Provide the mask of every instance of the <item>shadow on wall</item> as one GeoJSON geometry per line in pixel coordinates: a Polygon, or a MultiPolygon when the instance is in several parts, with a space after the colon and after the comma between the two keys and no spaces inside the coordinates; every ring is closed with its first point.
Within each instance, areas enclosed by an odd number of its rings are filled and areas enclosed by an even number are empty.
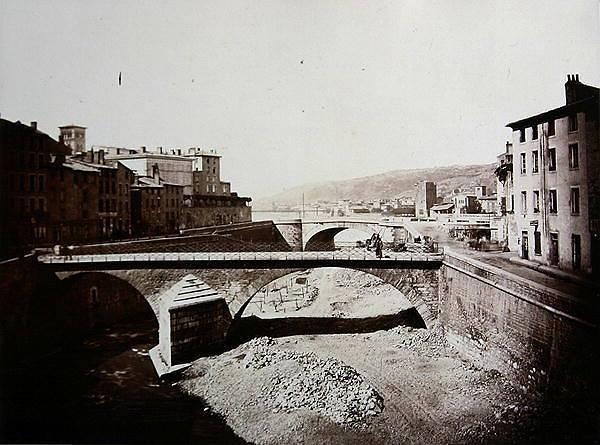
{"type": "Polygon", "coordinates": [[[106,327],[110,325],[132,319],[152,319],[157,328],[158,324],[155,313],[147,300],[138,290],[125,280],[110,274],[99,272],[84,272],[70,276],[62,281],[62,297],[64,308],[62,322],[73,335],[84,334],[95,329],[106,327]]]}
{"type": "Polygon", "coordinates": [[[60,281],[55,274],[40,271],[34,258],[8,264],[1,268],[0,274],[4,279],[0,286],[0,361],[9,364],[32,360],[57,350],[68,344],[77,342],[93,331],[120,322],[136,319],[150,319],[157,328],[158,324],[155,315],[149,303],[132,285],[121,279],[105,273],[79,273],[60,281]]]}
{"type": "Polygon", "coordinates": [[[386,330],[398,326],[409,326],[417,328],[425,328],[425,323],[415,308],[410,308],[396,314],[392,314],[361,318],[306,317],[287,317],[267,319],[254,316],[245,317],[235,320],[230,329],[228,341],[234,347],[253,338],[264,336],[277,337],[300,335],[345,334],[374,332],[380,330],[386,330]]]}

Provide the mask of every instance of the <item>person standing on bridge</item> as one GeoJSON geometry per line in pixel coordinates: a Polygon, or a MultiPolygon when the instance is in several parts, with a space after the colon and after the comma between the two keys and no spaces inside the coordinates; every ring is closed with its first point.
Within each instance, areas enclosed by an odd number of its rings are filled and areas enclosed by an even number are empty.
{"type": "Polygon", "coordinates": [[[380,237],[378,235],[375,246],[376,254],[377,258],[381,259],[382,257],[383,242],[382,241],[380,237]]]}

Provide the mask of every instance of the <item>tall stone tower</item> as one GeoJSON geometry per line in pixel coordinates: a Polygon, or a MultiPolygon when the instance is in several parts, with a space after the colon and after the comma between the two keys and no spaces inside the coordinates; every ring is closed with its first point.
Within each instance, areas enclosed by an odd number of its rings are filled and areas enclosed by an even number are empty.
{"type": "Polygon", "coordinates": [[[417,184],[417,188],[415,200],[415,213],[416,217],[429,217],[429,211],[432,206],[436,203],[437,195],[437,190],[436,183],[429,181],[422,181],[417,184]]]}
{"type": "Polygon", "coordinates": [[[73,154],[86,151],[86,146],[85,137],[86,127],[75,125],[67,125],[59,127],[60,133],[59,137],[59,141],[71,148],[73,154]]]}

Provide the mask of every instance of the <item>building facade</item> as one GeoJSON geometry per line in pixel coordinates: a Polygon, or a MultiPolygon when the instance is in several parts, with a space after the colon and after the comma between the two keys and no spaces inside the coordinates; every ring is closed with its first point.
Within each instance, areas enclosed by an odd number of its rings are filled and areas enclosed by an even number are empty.
{"type": "Polygon", "coordinates": [[[154,153],[146,151],[145,147],[142,147],[142,152],[133,154],[106,155],[107,160],[115,161],[119,161],[131,170],[138,176],[143,177],[152,177],[153,173],[153,168],[157,165],[160,171],[161,179],[170,183],[182,185],[186,196],[191,196],[193,192],[192,158],[176,154],[154,153]]]}
{"type": "Polygon", "coordinates": [[[513,194],[516,229],[516,241],[509,242],[518,249],[520,257],[534,260],[568,270],[590,272],[599,270],[598,254],[600,231],[600,177],[598,173],[600,165],[599,128],[599,89],[580,83],[578,75],[569,75],[565,84],[566,105],[507,124],[513,131],[513,194]]]}
{"type": "Polygon", "coordinates": [[[184,186],[163,180],[160,176],[160,169],[155,164],[152,177],[137,177],[131,188],[131,201],[132,231],[134,236],[153,235],[175,233],[181,228],[181,213],[184,197],[184,186]]]}
{"type": "Polygon", "coordinates": [[[86,152],[86,139],[85,135],[86,131],[86,127],[75,125],[67,125],[59,127],[60,134],[59,135],[59,141],[70,148],[73,154],[86,152]]]}

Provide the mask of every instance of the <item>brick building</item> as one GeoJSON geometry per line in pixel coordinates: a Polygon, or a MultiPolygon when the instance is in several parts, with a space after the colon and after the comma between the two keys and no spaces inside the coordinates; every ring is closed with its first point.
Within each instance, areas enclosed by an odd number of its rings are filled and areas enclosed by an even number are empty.
{"type": "Polygon", "coordinates": [[[514,157],[513,178],[516,231],[508,242],[519,251],[521,257],[535,260],[564,269],[588,272],[599,270],[600,210],[600,177],[598,173],[600,165],[599,122],[599,89],[579,82],[579,75],[569,75],[565,84],[566,105],[507,124],[513,131],[513,152],[514,157]]]}

